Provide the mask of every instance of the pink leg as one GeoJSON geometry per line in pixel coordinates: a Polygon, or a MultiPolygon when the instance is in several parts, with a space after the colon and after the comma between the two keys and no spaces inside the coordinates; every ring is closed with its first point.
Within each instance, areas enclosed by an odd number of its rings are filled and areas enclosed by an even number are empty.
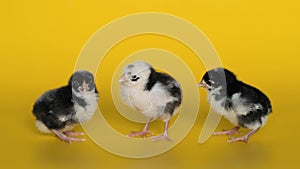
{"type": "Polygon", "coordinates": [[[245,135],[241,137],[235,138],[228,140],[229,143],[240,141],[247,143],[248,143],[249,137],[255,133],[260,129],[258,128],[256,129],[254,129],[250,131],[250,132],[245,135]]]}
{"type": "Polygon", "coordinates": [[[64,134],[70,137],[78,136],[82,136],[85,134],[82,132],[68,131],[62,133],[64,133],[64,134]]]}
{"type": "Polygon", "coordinates": [[[144,139],[147,135],[148,134],[153,135],[153,133],[149,131],[148,130],[148,126],[150,122],[150,120],[147,120],[146,124],[142,131],[138,132],[133,131],[129,134],[126,136],[131,137],[135,137],[142,136],[144,139]]]}
{"type": "Polygon", "coordinates": [[[172,139],[168,137],[168,125],[169,121],[165,121],[164,124],[165,122],[164,133],[162,135],[156,136],[151,137],[152,141],[166,140],[172,142],[174,141],[172,139]]]}
{"type": "Polygon", "coordinates": [[[53,129],[51,131],[59,138],[63,141],[68,142],[66,143],[79,142],[83,142],[86,140],[82,138],[74,138],[67,135],[57,130],[53,129]]]}
{"type": "Polygon", "coordinates": [[[241,128],[238,126],[234,127],[233,129],[229,130],[224,130],[221,132],[214,132],[213,135],[226,135],[231,136],[235,134],[236,134],[240,133],[237,131],[241,128]]]}

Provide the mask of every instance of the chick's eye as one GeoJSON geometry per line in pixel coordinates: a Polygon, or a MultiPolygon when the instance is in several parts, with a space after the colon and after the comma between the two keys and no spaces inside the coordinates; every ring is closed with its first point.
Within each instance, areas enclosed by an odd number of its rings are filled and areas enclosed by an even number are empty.
{"type": "Polygon", "coordinates": [[[140,78],[138,76],[134,75],[132,76],[131,77],[131,81],[136,81],[140,78]]]}
{"type": "Polygon", "coordinates": [[[79,86],[79,82],[78,81],[74,81],[73,83],[74,85],[79,86]]]}
{"type": "Polygon", "coordinates": [[[210,83],[211,85],[210,80],[203,80],[206,84],[210,85],[210,83]]]}
{"type": "Polygon", "coordinates": [[[88,84],[92,84],[94,82],[92,80],[88,80],[87,83],[88,84]]]}

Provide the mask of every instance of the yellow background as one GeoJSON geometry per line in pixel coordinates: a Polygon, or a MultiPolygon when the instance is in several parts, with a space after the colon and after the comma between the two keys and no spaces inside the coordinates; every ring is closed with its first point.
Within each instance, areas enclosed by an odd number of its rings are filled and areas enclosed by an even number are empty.
{"type": "MultiPolygon", "coordinates": [[[[299,77],[299,52],[300,36],[299,17],[300,4],[296,1],[249,0],[245,1],[231,0],[224,1],[186,0],[159,0],[143,1],[139,0],[85,1],[59,0],[49,1],[41,1],[5,0],[0,2],[1,42],[0,56],[1,90],[1,168],[123,168],[274,168],[299,168],[298,156],[300,139],[298,126],[300,117],[298,107],[300,82],[299,77]],[[34,118],[31,112],[32,106],[36,98],[46,90],[66,84],[69,77],[72,73],[79,53],[84,44],[93,33],[104,25],[118,18],[138,12],[163,12],[173,14],[189,21],[201,29],[211,40],[218,52],[224,66],[235,72],[240,79],[261,89],[270,97],[273,107],[273,113],[270,117],[267,125],[250,139],[250,144],[235,143],[230,145],[226,143],[226,137],[212,137],[204,144],[198,144],[198,137],[209,107],[205,100],[206,91],[199,90],[201,100],[199,114],[195,125],[187,137],[178,145],[170,151],[159,156],[146,159],[131,159],[115,156],[101,149],[89,139],[83,144],[67,144],[50,135],[40,134],[34,126],[34,118]]],[[[156,47],[171,51],[185,60],[199,81],[205,70],[199,61],[187,60],[187,56],[195,55],[186,47],[173,39],[152,35],[132,37],[120,43],[107,55],[127,56],[139,49],[156,47]]],[[[104,101],[99,106],[108,107],[112,100],[105,98],[110,85],[104,82],[112,77],[104,74],[97,74],[97,84],[104,101]]],[[[122,122],[114,121],[114,117],[105,114],[115,128],[122,128],[122,122]]],[[[233,127],[225,119],[219,125],[218,130],[233,127]]],[[[155,122],[159,127],[151,126],[156,133],[162,130],[162,122],[155,122]]],[[[130,129],[143,127],[141,125],[126,123],[130,129]]],[[[111,111],[115,111],[112,104],[111,111]]],[[[111,67],[107,66],[110,72],[111,67]]]]}

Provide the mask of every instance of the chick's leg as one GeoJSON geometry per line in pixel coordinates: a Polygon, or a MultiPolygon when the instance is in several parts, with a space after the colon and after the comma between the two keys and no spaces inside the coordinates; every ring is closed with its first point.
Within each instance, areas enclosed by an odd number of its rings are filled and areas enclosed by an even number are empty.
{"type": "Polygon", "coordinates": [[[254,129],[250,131],[250,132],[245,135],[241,137],[235,138],[228,140],[229,143],[234,142],[241,141],[247,143],[248,143],[249,137],[255,133],[260,129],[258,128],[256,129],[254,129]]]}
{"type": "Polygon", "coordinates": [[[85,134],[82,132],[68,131],[62,133],[64,133],[64,134],[70,137],[78,136],[82,136],[85,134]]]}
{"type": "Polygon", "coordinates": [[[168,132],[168,125],[169,121],[170,120],[164,122],[164,133],[162,135],[156,136],[151,137],[152,141],[166,140],[172,142],[174,141],[170,138],[169,139],[168,132]]]}
{"type": "Polygon", "coordinates": [[[86,139],[80,138],[75,138],[68,136],[70,135],[64,134],[64,133],[54,129],[50,130],[60,139],[63,141],[68,142],[66,143],[77,142],[84,142],[85,140],[86,139]]]}
{"type": "Polygon", "coordinates": [[[235,127],[230,130],[224,130],[221,132],[214,132],[213,135],[226,135],[231,136],[235,134],[238,134],[238,130],[241,128],[238,126],[235,127]]]}
{"type": "Polygon", "coordinates": [[[153,135],[153,133],[148,130],[148,127],[151,120],[147,120],[145,125],[142,131],[139,132],[133,131],[129,134],[126,136],[131,137],[139,137],[140,136],[144,138],[148,135],[147,134],[153,135]]]}

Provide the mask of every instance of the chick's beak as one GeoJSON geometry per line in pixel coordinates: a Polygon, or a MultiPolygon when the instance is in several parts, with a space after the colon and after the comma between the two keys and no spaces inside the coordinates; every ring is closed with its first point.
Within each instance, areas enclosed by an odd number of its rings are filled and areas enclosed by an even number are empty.
{"type": "Polygon", "coordinates": [[[86,92],[87,90],[88,85],[87,84],[85,81],[83,81],[82,86],[82,91],[86,92]]]}
{"type": "Polygon", "coordinates": [[[201,81],[200,84],[199,82],[197,86],[200,87],[204,87],[205,89],[206,85],[205,82],[201,81]]]}
{"type": "Polygon", "coordinates": [[[125,74],[123,74],[119,80],[120,83],[124,83],[128,81],[126,77],[125,78],[125,74]]]}

